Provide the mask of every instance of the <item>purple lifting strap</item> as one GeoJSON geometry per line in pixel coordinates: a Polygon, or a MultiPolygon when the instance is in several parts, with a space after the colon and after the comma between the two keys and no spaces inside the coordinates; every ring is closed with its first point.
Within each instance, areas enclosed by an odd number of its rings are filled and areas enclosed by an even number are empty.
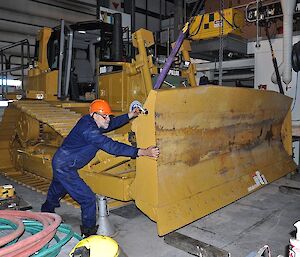
{"type": "Polygon", "coordinates": [[[175,56],[179,50],[182,44],[185,37],[185,32],[184,34],[181,30],[178,38],[175,44],[175,46],[172,50],[171,54],[169,55],[161,73],[160,73],[158,78],[154,86],[154,89],[159,89],[161,86],[170,68],[172,63],[175,56]]]}

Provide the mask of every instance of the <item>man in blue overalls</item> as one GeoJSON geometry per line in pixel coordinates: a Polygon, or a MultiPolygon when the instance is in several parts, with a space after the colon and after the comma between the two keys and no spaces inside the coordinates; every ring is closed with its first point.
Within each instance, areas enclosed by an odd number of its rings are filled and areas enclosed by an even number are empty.
{"type": "Polygon", "coordinates": [[[138,148],[115,141],[103,134],[118,128],[128,123],[129,120],[139,115],[139,110],[136,109],[129,113],[112,118],[108,115],[112,114],[109,104],[103,100],[94,100],[90,106],[90,114],[83,116],[77,123],[66,138],[61,146],[56,152],[52,160],[53,175],[53,179],[48,191],[47,198],[41,209],[42,212],[54,212],[55,208],[60,206],[59,202],[67,193],[81,205],[81,216],[82,222],[81,231],[84,236],[88,236],[97,233],[96,218],[96,196],[90,188],[79,176],[77,170],[83,167],[93,159],[99,149],[116,156],[126,156],[134,158],[141,156],[147,156],[157,158],[159,154],[159,150],[156,146],[151,146],[147,148],[138,148]]]}

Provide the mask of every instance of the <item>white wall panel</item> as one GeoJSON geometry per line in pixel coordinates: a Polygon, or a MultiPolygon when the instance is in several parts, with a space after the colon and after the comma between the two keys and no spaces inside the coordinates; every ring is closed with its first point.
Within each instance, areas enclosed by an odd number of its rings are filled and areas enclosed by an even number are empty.
{"type": "MultiPolygon", "coordinates": [[[[272,83],[271,78],[272,74],[274,70],[269,44],[267,40],[260,41],[260,48],[254,48],[255,58],[255,89],[261,84],[267,85],[267,89],[279,92],[278,85],[272,83]]],[[[292,112],[293,120],[300,120],[300,90],[295,89],[300,86],[300,75],[297,81],[297,74],[293,70],[292,75],[292,80],[290,84],[289,83],[290,88],[286,91],[286,86],[282,81],[284,91],[286,95],[294,99],[293,103],[294,107],[292,112]]],[[[272,44],[273,46],[278,65],[282,62],[283,56],[283,38],[277,38],[272,40],[272,44]]],[[[293,43],[300,41],[300,36],[293,36],[293,43]]],[[[255,43],[253,41],[253,46],[255,43]]]]}
{"type": "MultiPolygon", "coordinates": [[[[272,83],[271,78],[274,71],[269,43],[266,39],[260,42],[261,47],[256,48],[255,46],[254,48],[255,42],[247,44],[253,47],[252,48],[255,54],[255,89],[261,84],[267,85],[267,89],[279,92],[278,85],[272,83]]],[[[292,80],[290,84],[289,83],[290,88],[286,91],[286,85],[282,82],[283,87],[285,94],[293,99],[291,108],[292,112],[292,124],[300,126],[300,89],[299,91],[300,83],[300,76],[297,76],[297,73],[293,71],[292,74],[292,80]]],[[[283,58],[283,38],[277,38],[272,40],[272,43],[277,61],[278,65],[282,62],[283,58]]],[[[298,165],[299,157],[299,142],[293,142],[294,152],[294,159],[298,165]]],[[[300,36],[293,36],[293,43],[296,43],[300,40],[300,36]]]]}

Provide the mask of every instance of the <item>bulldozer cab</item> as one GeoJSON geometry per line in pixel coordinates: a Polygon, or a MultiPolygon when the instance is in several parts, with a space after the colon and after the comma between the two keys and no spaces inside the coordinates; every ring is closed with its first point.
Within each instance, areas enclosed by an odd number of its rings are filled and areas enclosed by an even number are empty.
{"type": "MultiPolygon", "coordinates": [[[[44,97],[49,100],[65,99],[77,101],[91,101],[97,97],[98,82],[96,68],[96,63],[101,60],[111,60],[111,53],[113,25],[96,20],[94,21],[81,22],[70,25],[66,25],[64,21],[61,22],[61,25],[52,29],[48,28],[43,28],[39,33],[37,38],[35,50],[34,65],[35,72],[29,72],[29,77],[39,75],[44,72],[54,75],[52,79],[48,78],[46,82],[52,81],[52,84],[43,88],[35,88],[39,91],[46,91],[44,97]]],[[[30,92],[34,83],[29,82],[24,84],[27,91],[26,98],[36,98],[30,92]]],[[[40,85],[43,83],[35,83],[40,85]]]]}

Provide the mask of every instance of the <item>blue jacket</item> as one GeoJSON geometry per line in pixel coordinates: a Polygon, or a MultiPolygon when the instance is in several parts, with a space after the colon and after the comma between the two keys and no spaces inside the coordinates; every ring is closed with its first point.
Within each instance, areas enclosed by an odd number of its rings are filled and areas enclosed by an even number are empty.
{"type": "Polygon", "coordinates": [[[114,130],[128,123],[129,119],[128,114],[124,114],[113,118],[110,121],[109,127],[107,129],[99,128],[93,118],[89,115],[83,116],[77,123],[71,131],[55,154],[53,161],[59,166],[68,163],[75,169],[80,169],[92,160],[99,149],[103,150],[110,154],[118,156],[126,156],[134,158],[137,157],[138,148],[122,143],[113,140],[102,134],[114,130]]]}

